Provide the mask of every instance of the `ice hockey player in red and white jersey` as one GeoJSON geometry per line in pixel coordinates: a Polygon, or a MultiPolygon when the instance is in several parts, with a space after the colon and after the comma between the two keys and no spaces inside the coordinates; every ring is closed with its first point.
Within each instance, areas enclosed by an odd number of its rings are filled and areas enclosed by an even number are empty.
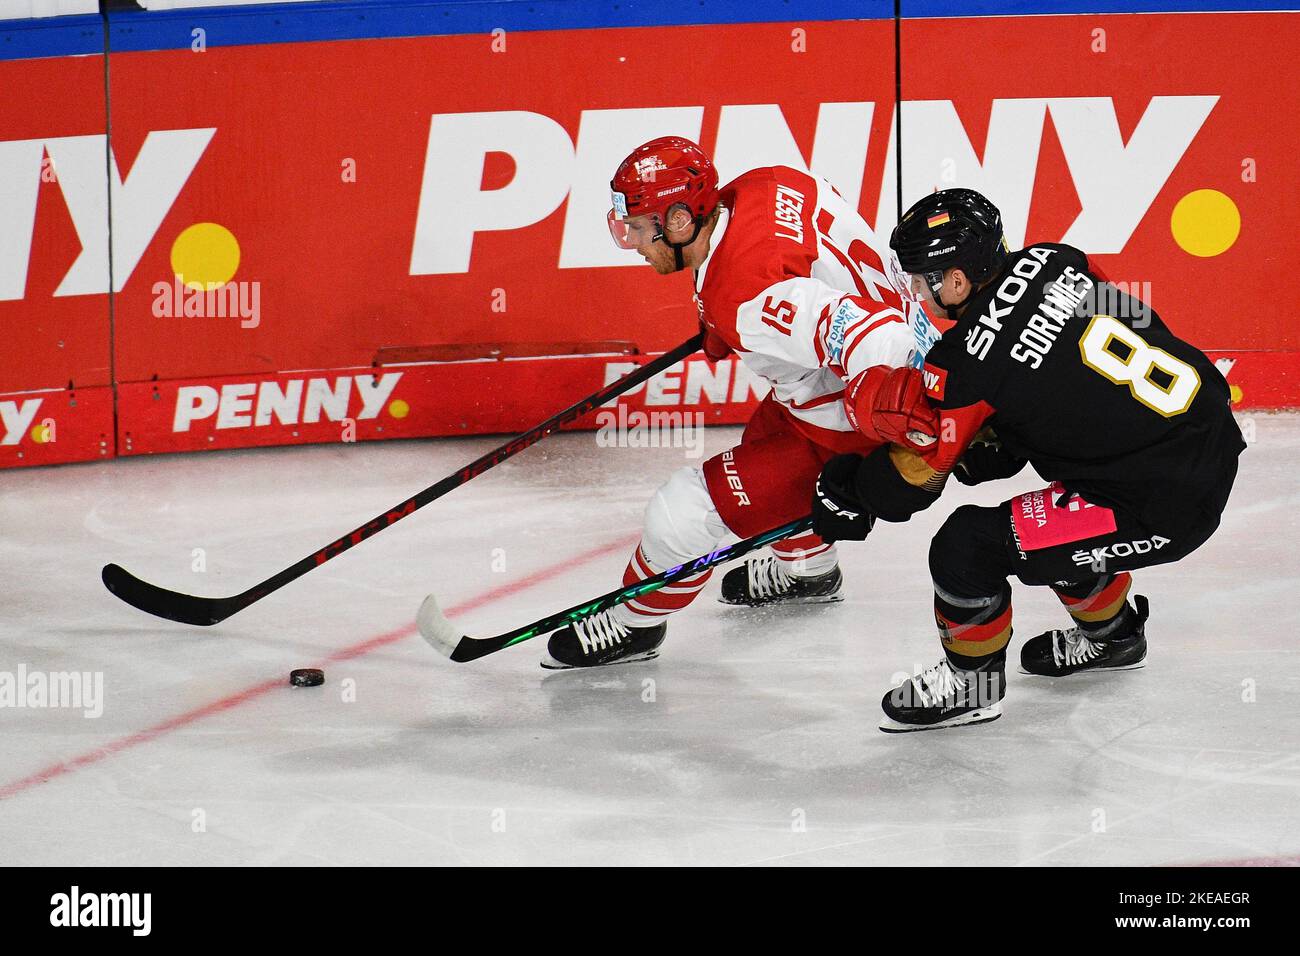
{"type": "MultiPolygon", "coordinates": [[[[657,490],[647,508],[642,539],[627,567],[623,583],[633,583],[727,543],[802,517],[824,462],[843,453],[867,454],[881,443],[868,415],[858,418],[856,411],[890,404],[879,397],[893,389],[916,388],[916,377],[893,373],[917,365],[937,336],[892,254],[827,180],[781,165],[750,170],[719,190],[716,171],[702,148],[683,137],[663,137],[640,146],[620,164],[611,182],[610,230],[619,247],[637,250],[660,275],[692,268],[706,355],[715,362],[731,353],[772,388],[747,425],[738,445],[698,467],[682,467],[657,490]]],[[[556,631],[550,637],[545,668],[579,667],[652,659],[665,638],[668,615],[687,606],[708,582],[708,571],[556,631]]],[[[734,605],[817,603],[843,600],[835,547],[810,534],[782,542],[723,577],[721,601],[734,605]]]]}

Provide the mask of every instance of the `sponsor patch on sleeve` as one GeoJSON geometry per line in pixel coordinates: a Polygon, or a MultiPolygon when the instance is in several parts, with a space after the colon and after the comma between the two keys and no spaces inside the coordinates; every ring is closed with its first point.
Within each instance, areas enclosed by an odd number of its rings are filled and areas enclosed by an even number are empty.
{"type": "Polygon", "coordinates": [[[842,355],[846,337],[846,329],[865,315],[862,309],[846,298],[841,302],[832,316],[829,329],[826,338],[830,359],[837,364],[842,362],[842,355]]]}
{"type": "Polygon", "coordinates": [[[947,371],[948,370],[934,366],[927,362],[922,365],[921,370],[922,380],[927,394],[930,398],[940,401],[944,399],[947,371]]]}
{"type": "Polygon", "coordinates": [[[939,340],[941,334],[931,321],[922,307],[914,303],[908,303],[909,323],[912,327],[917,344],[911,362],[912,366],[918,369],[922,367],[925,356],[933,345],[939,340]]]}

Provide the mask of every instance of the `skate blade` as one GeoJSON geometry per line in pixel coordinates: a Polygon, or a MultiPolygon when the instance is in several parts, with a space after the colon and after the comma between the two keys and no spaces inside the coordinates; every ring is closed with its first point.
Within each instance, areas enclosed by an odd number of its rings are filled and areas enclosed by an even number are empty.
{"type": "Polygon", "coordinates": [[[608,667],[623,664],[647,661],[656,659],[659,655],[658,650],[654,650],[600,664],[582,665],[574,665],[566,664],[556,660],[548,655],[540,664],[543,669],[552,670],[588,670],[599,667],[608,667]]]}
{"type": "Polygon", "coordinates": [[[1077,676],[1085,674],[1091,674],[1118,671],[1136,670],[1144,667],[1146,663],[1146,658],[1139,661],[1119,666],[1088,668],[1065,674],[1052,675],[1033,672],[1026,669],[1021,665],[1018,669],[1021,674],[1048,679],[1054,679],[1077,676]]]}
{"type": "Polygon", "coordinates": [[[926,725],[903,724],[888,717],[883,718],[878,726],[881,731],[887,733],[904,733],[942,729],[988,722],[999,719],[1002,715],[1000,702],[988,707],[983,707],[948,720],[926,725]]]}
{"type": "Polygon", "coordinates": [[[717,601],[725,606],[732,607],[743,607],[759,609],[840,603],[846,600],[841,592],[829,595],[803,597],[786,600],[778,600],[762,603],[753,604],[741,602],[729,602],[719,596],[717,601]]]}

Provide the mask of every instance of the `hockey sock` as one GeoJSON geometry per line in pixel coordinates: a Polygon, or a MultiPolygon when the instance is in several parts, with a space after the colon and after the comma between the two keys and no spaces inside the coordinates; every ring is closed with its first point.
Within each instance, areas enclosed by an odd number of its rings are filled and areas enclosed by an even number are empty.
{"type": "Polygon", "coordinates": [[[833,545],[823,542],[819,536],[810,533],[775,542],[771,545],[771,549],[777,558],[782,562],[789,573],[798,577],[812,577],[827,573],[838,564],[837,554],[833,545]]]}
{"type": "Polygon", "coordinates": [[[1127,617],[1125,612],[1128,608],[1127,598],[1131,584],[1131,575],[1125,572],[1111,575],[1104,575],[1081,582],[1067,585],[1057,584],[1052,586],[1054,591],[1074,620],[1075,625],[1088,633],[1090,637],[1103,638],[1121,629],[1127,617]]]}
{"type": "Polygon", "coordinates": [[[952,666],[965,670],[974,670],[987,665],[999,666],[1012,632],[1011,586],[1005,581],[1000,591],[992,596],[967,597],[951,594],[935,582],[934,613],[945,652],[952,666]]]}
{"type": "MultiPolygon", "coordinates": [[[[646,627],[658,624],[668,615],[684,608],[692,602],[708,581],[712,573],[710,569],[634,599],[618,607],[615,612],[624,623],[631,627],[646,627]]],[[[629,585],[661,573],[667,568],[657,567],[646,558],[642,546],[638,546],[624,573],[623,586],[629,585]]]]}

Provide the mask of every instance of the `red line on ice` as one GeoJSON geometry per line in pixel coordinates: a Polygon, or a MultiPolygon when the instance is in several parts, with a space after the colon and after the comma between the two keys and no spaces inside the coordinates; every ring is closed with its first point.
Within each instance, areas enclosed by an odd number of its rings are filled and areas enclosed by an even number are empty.
{"type": "MultiPolygon", "coordinates": [[[[44,768],[30,775],[0,787],[1,801],[187,726],[207,717],[230,710],[286,685],[284,679],[278,677],[252,686],[168,719],[136,733],[120,738],[100,747],[44,768]]],[[[563,561],[556,562],[517,581],[499,586],[448,609],[449,617],[470,612],[491,602],[523,591],[551,577],[560,569],[580,566],[617,551],[625,551],[635,543],[637,537],[625,537],[563,561]]],[[[325,659],[324,664],[354,659],[412,635],[417,628],[412,624],[373,637],[337,651],[325,659]]]]}

